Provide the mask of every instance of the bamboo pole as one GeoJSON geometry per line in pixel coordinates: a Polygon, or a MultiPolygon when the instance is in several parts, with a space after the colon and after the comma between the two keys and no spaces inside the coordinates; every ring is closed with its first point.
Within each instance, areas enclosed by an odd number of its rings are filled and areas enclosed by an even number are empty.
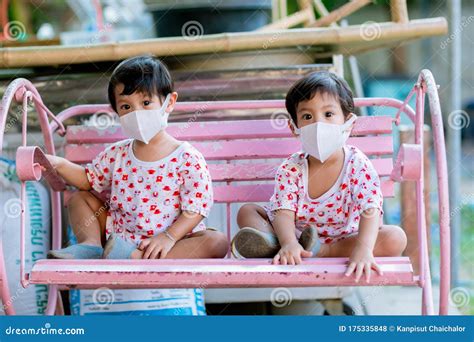
{"type": "Polygon", "coordinates": [[[328,26],[332,23],[336,22],[345,17],[355,12],[361,8],[372,2],[372,0],[353,0],[326,15],[315,22],[310,26],[315,27],[323,27],[328,26]]]}
{"type": "Polygon", "coordinates": [[[304,26],[310,26],[316,21],[316,17],[315,17],[313,5],[311,0],[298,0],[298,4],[300,9],[302,10],[306,10],[308,11],[309,19],[305,24],[307,24],[304,26]]]}
{"type": "MultiPolygon", "coordinates": [[[[191,38],[187,37],[173,37],[89,45],[4,48],[0,49],[0,67],[4,68],[87,63],[105,61],[116,61],[142,54],[153,54],[157,56],[172,56],[259,50],[295,47],[302,45],[311,46],[329,46],[333,48],[337,45],[350,44],[359,48],[369,47],[375,43],[379,45],[431,36],[443,35],[447,33],[447,23],[444,17],[413,20],[406,24],[395,24],[391,22],[379,23],[377,35],[369,43],[361,33],[363,26],[359,25],[337,28],[309,28],[264,32],[250,32],[224,33],[191,38]]],[[[341,49],[344,54],[351,54],[351,49],[341,49]]]]}
{"type": "Polygon", "coordinates": [[[406,0],[390,0],[390,4],[391,16],[393,22],[400,23],[405,23],[409,22],[407,7],[406,0]]]}
{"type": "MultiPolygon", "coordinates": [[[[321,17],[327,16],[329,13],[325,6],[321,0],[314,0],[313,2],[316,10],[321,17]]],[[[328,26],[334,27],[338,27],[339,25],[336,23],[332,23],[328,26]]]]}
{"type": "Polygon", "coordinates": [[[313,20],[314,22],[314,14],[312,9],[305,9],[294,13],[286,17],[264,26],[254,31],[270,31],[280,29],[287,29],[296,26],[300,24],[309,24],[313,20]]]}
{"type": "Polygon", "coordinates": [[[279,0],[280,18],[284,18],[288,16],[287,1],[288,0],[279,0]]]}

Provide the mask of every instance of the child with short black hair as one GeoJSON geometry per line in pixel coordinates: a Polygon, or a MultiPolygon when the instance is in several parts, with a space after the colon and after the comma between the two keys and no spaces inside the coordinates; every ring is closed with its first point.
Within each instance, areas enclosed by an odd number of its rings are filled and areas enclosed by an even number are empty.
{"type": "Polygon", "coordinates": [[[122,61],[114,71],[109,82],[108,95],[111,106],[118,113],[123,131],[131,138],[110,145],[85,167],[74,164],[63,158],[50,156],[48,158],[65,181],[81,190],[73,195],[68,206],[71,225],[79,243],[59,250],[49,251],[48,258],[110,258],[115,259],[196,258],[220,258],[226,255],[228,247],[226,237],[220,232],[207,230],[202,220],[208,216],[213,203],[212,183],[206,162],[200,152],[186,142],[178,141],[166,132],[169,113],[174,109],[178,94],[173,90],[173,81],[166,67],[153,56],[139,56],[122,61]],[[107,206],[88,190],[111,193],[107,206]],[[108,238],[103,250],[101,241],[104,235],[108,238]]]}
{"type": "Polygon", "coordinates": [[[286,97],[286,107],[291,117],[289,127],[302,141],[303,151],[295,153],[283,162],[276,172],[274,194],[267,205],[263,207],[253,204],[246,204],[239,211],[237,219],[240,229],[232,241],[232,251],[235,256],[247,258],[264,257],[273,257],[274,263],[289,264],[299,264],[302,257],[316,256],[321,257],[350,257],[346,276],[355,272],[357,282],[364,272],[369,282],[371,269],[381,272],[373,256],[396,256],[401,254],[406,246],[406,235],[400,227],[382,224],[382,207],[383,199],[378,175],[368,157],[357,148],[345,144],[355,120],[353,95],[346,82],[331,72],[314,72],[294,83],[286,97]]]}

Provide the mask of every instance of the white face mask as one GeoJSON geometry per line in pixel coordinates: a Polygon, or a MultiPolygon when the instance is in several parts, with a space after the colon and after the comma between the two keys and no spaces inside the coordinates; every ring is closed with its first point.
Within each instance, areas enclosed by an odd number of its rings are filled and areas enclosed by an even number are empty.
{"type": "Polygon", "coordinates": [[[295,128],[295,133],[299,134],[302,143],[303,151],[324,163],[333,153],[344,145],[350,134],[350,129],[357,117],[353,114],[351,114],[351,118],[341,125],[318,122],[299,128],[295,128]]]}
{"type": "Polygon", "coordinates": [[[168,94],[161,108],[160,109],[146,110],[139,110],[131,112],[119,118],[124,133],[130,137],[141,141],[147,144],[158,133],[162,130],[167,127],[169,113],[165,112],[170,99],[171,94],[168,94]]]}

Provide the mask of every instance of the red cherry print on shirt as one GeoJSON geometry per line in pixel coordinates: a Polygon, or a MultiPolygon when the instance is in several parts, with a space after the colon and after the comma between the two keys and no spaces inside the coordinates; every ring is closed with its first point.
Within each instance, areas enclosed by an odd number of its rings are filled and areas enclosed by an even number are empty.
{"type": "Polygon", "coordinates": [[[315,225],[319,228],[323,227],[323,223],[318,223],[315,225]]]}
{"type": "Polygon", "coordinates": [[[341,187],[343,190],[347,188],[347,184],[345,183],[343,183],[342,185],[341,183],[341,187]]]}
{"type": "Polygon", "coordinates": [[[116,172],[119,173],[121,173],[123,171],[122,168],[118,168],[116,172]]]}
{"type": "Polygon", "coordinates": [[[140,176],[137,181],[139,184],[143,183],[144,180],[143,177],[140,176]]]}
{"type": "Polygon", "coordinates": [[[146,223],[150,223],[150,218],[146,218],[145,221],[146,223]]]}
{"type": "Polygon", "coordinates": [[[126,174],[125,174],[122,176],[122,180],[125,181],[129,180],[128,179],[128,175],[126,174]]]}
{"type": "Polygon", "coordinates": [[[365,176],[367,180],[371,180],[371,178],[370,174],[365,174],[365,176]]]}
{"type": "Polygon", "coordinates": [[[154,214],[158,215],[162,213],[161,212],[158,208],[157,210],[155,210],[154,214]]]}
{"type": "Polygon", "coordinates": [[[325,241],[326,245],[327,244],[332,242],[332,239],[330,238],[326,238],[325,241]]]}
{"type": "Polygon", "coordinates": [[[134,211],[136,211],[137,207],[135,204],[134,206],[132,206],[131,210],[134,211]]]}
{"type": "Polygon", "coordinates": [[[105,167],[103,170],[104,173],[108,173],[109,172],[109,168],[105,167]]]}
{"type": "Polygon", "coordinates": [[[153,192],[153,195],[152,193],[153,197],[158,197],[158,192],[154,191],[156,192],[153,192]]]}
{"type": "Polygon", "coordinates": [[[146,191],[147,190],[151,190],[151,185],[149,184],[145,186],[146,191]]]}
{"type": "Polygon", "coordinates": [[[166,186],[163,187],[163,190],[165,191],[169,191],[172,189],[170,187],[166,185],[166,186]]]}
{"type": "Polygon", "coordinates": [[[342,212],[343,208],[342,207],[338,207],[340,208],[337,208],[336,213],[339,214],[342,212]]]}
{"type": "Polygon", "coordinates": [[[363,197],[365,196],[361,193],[359,193],[357,197],[359,199],[365,198],[363,197]]]}
{"type": "Polygon", "coordinates": [[[144,216],[144,214],[145,213],[142,212],[138,213],[138,217],[141,218],[145,217],[144,216]]]}
{"type": "Polygon", "coordinates": [[[170,160],[172,162],[177,162],[177,158],[175,157],[170,160]]]}
{"type": "Polygon", "coordinates": [[[314,217],[310,217],[309,220],[309,222],[313,222],[312,223],[316,222],[316,221],[314,217]]]}
{"type": "Polygon", "coordinates": [[[180,194],[180,192],[179,191],[175,191],[173,194],[173,196],[179,196],[180,194]]]}
{"type": "Polygon", "coordinates": [[[157,205],[150,205],[149,211],[150,210],[151,211],[155,211],[157,207],[157,205]]]}
{"type": "Polygon", "coordinates": [[[149,200],[149,198],[142,198],[142,202],[145,203],[147,203],[149,200]]]}
{"type": "Polygon", "coordinates": [[[208,188],[208,185],[206,184],[205,189],[207,192],[208,188]]]}
{"type": "Polygon", "coordinates": [[[292,194],[288,194],[287,196],[288,200],[293,200],[293,198],[292,194]]]}
{"type": "Polygon", "coordinates": [[[156,227],[159,229],[162,228],[162,224],[158,223],[157,225],[156,223],[156,227]]]}
{"type": "Polygon", "coordinates": [[[320,235],[325,237],[328,236],[328,232],[324,230],[320,233],[320,235]]]}
{"type": "Polygon", "coordinates": [[[293,167],[289,170],[292,172],[296,172],[297,171],[296,167],[293,167]]]}
{"type": "Polygon", "coordinates": [[[120,193],[123,194],[125,194],[125,189],[121,188],[123,189],[120,189],[120,193]]]}
{"type": "Polygon", "coordinates": [[[191,163],[189,161],[185,163],[186,168],[187,167],[190,167],[191,165],[191,163]]]}
{"type": "Polygon", "coordinates": [[[202,205],[204,209],[205,208],[207,207],[207,203],[203,203],[202,205]]]}
{"type": "Polygon", "coordinates": [[[157,176],[156,178],[156,182],[162,182],[163,177],[161,176],[157,176]]]}
{"type": "Polygon", "coordinates": [[[137,168],[135,167],[134,167],[130,170],[134,173],[138,172],[137,171],[137,168]]]}
{"type": "Polygon", "coordinates": [[[195,165],[196,170],[200,170],[201,168],[202,167],[198,164],[195,165]]]}
{"type": "Polygon", "coordinates": [[[198,192],[197,194],[196,192],[196,196],[195,194],[196,198],[202,198],[202,193],[198,192]]]}
{"type": "Polygon", "coordinates": [[[112,146],[111,149],[111,151],[114,151],[116,147],[117,146],[112,146]]]}
{"type": "Polygon", "coordinates": [[[329,203],[325,206],[328,208],[331,208],[335,205],[333,203],[329,203]]]}
{"type": "Polygon", "coordinates": [[[321,217],[325,216],[324,215],[324,213],[325,212],[322,211],[318,212],[318,216],[321,217]]]}
{"type": "Polygon", "coordinates": [[[114,182],[116,186],[119,185],[119,180],[115,180],[114,182]]]}
{"type": "Polygon", "coordinates": [[[131,165],[131,161],[130,160],[126,162],[126,166],[130,166],[131,165]]]}
{"type": "Polygon", "coordinates": [[[148,171],[147,169],[148,174],[152,175],[157,171],[153,169],[149,169],[148,171]]]}
{"type": "Polygon", "coordinates": [[[134,184],[132,183],[130,183],[128,187],[130,188],[134,188],[134,184]]]}
{"type": "Polygon", "coordinates": [[[281,191],[285,189],[285,187],[282,183],[279,188],[281,191]]]}
{"type": "Polygon", "coordinates": [[[115,162],[115,158],[111,157],[113,158],[110,158],[109,162],[111,163],[115,162]]]}
{"type": "Polygon", "coordinates": [[[101,181],[105,178],[104,177],[103,175],[99,175],[98,178],[99,181],[101,181]]]}
{"type": "Polygon", "coordinates": [[[315,209],[313,208],[309,208],[309,213],[313,213],[315,209]]]}
{"type": "Polygon", "coordinates": [[[169,172],[167,176],[169,178],[173,178],[174,176],[175,175],[171,172],[169,172]]]}
{"type": "Polygon", "coordinates": [[[134,199],[133,198],[129,196],[128,198],[127,196],[127,201],[130,202],[134,199]]]}
{"type": "Polygon", "coordinates": [[[180,205],[181,204],[178,203],[174,204],[174,208],[177,209],[181,208],[180,207],[180,205]]]}
{"type": "Polygon", "coordinates": [[[194,182],[193,185],[193,187],[197,189],[199,187],[199,183],[198,182],[194,182]]]}
{"type": "Polygon", "coordinates": [[[154,231],[152,230],[148,230],[147,233],[148,236],[154,235],[154,231]]]}

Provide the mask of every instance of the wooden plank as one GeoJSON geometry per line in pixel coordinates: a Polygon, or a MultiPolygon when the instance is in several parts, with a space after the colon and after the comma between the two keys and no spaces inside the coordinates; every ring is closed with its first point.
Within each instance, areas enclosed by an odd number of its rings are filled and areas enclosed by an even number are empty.
{"type": "MultiPolygon", "coordinates": [[[[264,140],[218,141],[212,142],[192,142],[193,146],[202,153],[207,160],[234,160],[284,158],[301,149],[301,145],[299,139],[289,138],[290,139],[264,140]]],[[[357,147],[368,156],[376,156],[391,155],[393,152],[393,145],[392,136],[375,136],[373,137],[353,137],[349,138],[348,143],[357,147]]],[[[69,160],[76,163],[88,163],[96,156],[108,146],[108,144],[95,144],[79,145],[69,144],[65,146],[65,157],[69,160]]]]}
{"type": "Polygon", "coordinates": [[[370,284],[362,280],[355,284],[354,276],[348,277],[343,276],[348,264],[348,258],[312,258],[305,259],[301,265],[271,265],[271,259],[245,260],[222,259],[130,260],[40,260],[33,266],[29,279],[32,284],[54,284],[70,286],[77,288],[92,288],[104,286],[111,288],[183,288],[196,287],[215,288],[238,287],[278,287],[335,286],[400,285],[417,285],[418,282],[414,275],[408,258],[376,258],[376,261],[385,275],[381,276],[374,273],[370,284]]]}
{"type": "MultiPolygon", "coordinates": [[[[177,139],[198,141],[215,140],[248,139],[256,139],[292,137],[292,133],[288,127],[285,119],[278,119],[276,120],[248,120],[226,121],[171,123],[167,129],[168,133],[177,139]]],[[[126,137],[119,125],[113,125],[106,127],[100,128],[92,126],[76,125],[71,125],[67,127],[66,140],[67,144],[94,143],[110,143],[128,138],[126,137]]],[[[359,136],[375,134],[391,134],[392,130],[392,118],[387,116],[375,116],[373,117],[358,117],[355,124],[352,132],[352,136],[359,136]]],[[[280,114],[284,115],[284,111],[280,114]]]]}

